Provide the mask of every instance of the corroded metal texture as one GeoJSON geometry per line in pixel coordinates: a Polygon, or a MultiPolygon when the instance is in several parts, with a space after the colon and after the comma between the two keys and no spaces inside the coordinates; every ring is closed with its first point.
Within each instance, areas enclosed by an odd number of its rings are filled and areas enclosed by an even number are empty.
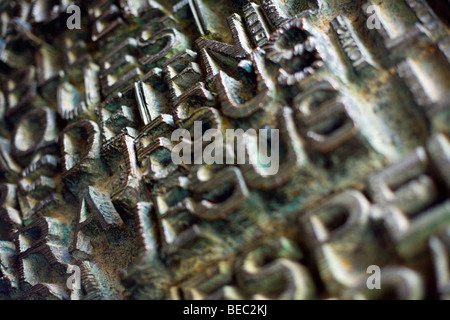
{"type": "MultiPolygon", "coordinates": [[[[2,1],[0,5],[0,295],[3,299],[282,299],[450,299],[450,45],[449,26],[450,4],[446,1],[404,0],[175,0],[113,0],[91,1],[39,0],[2,1]],[[180,127],[193,133],[195,120],[225,133],[227,129],[279,129],[280,163],[276,175],[266,175],[263,164],[173,164],[171,134],[180,127]],[[367,286],[368,270],[375,265],[381,269],[381,290],[367,286]],[[79,9],[81,29],[67,27],[78,11],[67,10],[73,4],[79,9]],[[78,287],[73,276],[80,269],[78,287]]],[[[257,152],[247,145],[244,151],[249,158],[257,152]]]]}

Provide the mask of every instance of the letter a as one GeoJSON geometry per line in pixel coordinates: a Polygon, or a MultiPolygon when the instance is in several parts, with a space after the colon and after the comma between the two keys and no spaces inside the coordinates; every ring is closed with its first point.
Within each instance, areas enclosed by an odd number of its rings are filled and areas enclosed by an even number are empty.
{"type": "Polygon", "coordinates": [[[205,132],[203,140],[206,141],[211,141],[214,137],[214,141],[209,144],[204,150],[203,155],[203,159],[205,163],[209,165],[216,164],[223,164],[223,136],[220,130],[216,129],[210,129],[205,132]]]}
{"type": "Polygon", "coordinates": [[[367,274],[371,274],[372,275],[368,277],[366,284],[367,284],[367,288],[371,290],[376,289],[381,289],[381,272],[380,267],[375,265],[372,265],[367,268],[367,274]]]}
{"type": "Polygon", "coordinates": [[[371,30],[373,29],[377,29],[377,30],[381,29],[381,25],[379,19],[380,9],[374,5],[371,5],[367,7],[367,11],[365,11],[369,14],[372,14],[368,17],[367,24],[367,28],[371,30]]]}
{"type": "Polygon", "coordinates": [[[186,164],[191,164],[192,152],[191,136],[189,131],[185,129],[177,129],[172,132],[171,141],[175,142],[180,141],[176,146],[172,149],[171,156],[172,162],[177,165],[186,164]],[[182,156],[180,156],[181,150],[182,152],[182,156]],[[182,138],[181,142],[180,138],[182,138]]]}
{"type": "Polygon", "coordinates": [[[69,5],[65,13],[72,14],[67,20],[66,24],[68,29],[72,30],[75,29],[81,29],[81,10],[79,6],[75,5],[69,5]]]}
{"type": "Polygon", "coordinates": [[[81,289],[81,271],[79,267],[74,265],[68,265],[67,271],[65,272],[69,274],[74,273],[67,279],[66,284],[69,290],[77,290],[81,289]]]}

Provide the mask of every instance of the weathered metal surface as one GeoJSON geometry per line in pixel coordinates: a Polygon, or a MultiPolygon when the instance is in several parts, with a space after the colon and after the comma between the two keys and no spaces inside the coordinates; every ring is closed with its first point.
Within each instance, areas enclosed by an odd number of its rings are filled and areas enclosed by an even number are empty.
{"type": "Polygon", "coordinates": [[[110,0],[96,1],[21,0],[0,2],[0,298],[10,299],[212,299],[221,298],[340,299],[448,299],[450,295],[450,116],[450,65],[449,6],[447,1],[233,0],[110,0]],[[194,120],[224,132],[228,129],[280,129],[280,166],[277,175],[264,176],[264,168],[253,164],[220,165],[176,165],[170,161],[171,133],[179,127],[192,131],[194,120]],[[382,290],[369,290],[366,285],[367,270],[372,264],[382,268],[382,290]],[[81,7],[81,29],[67,29],[69,4],[81,7]],[[67,287],[69,272],[78,266],[81,271],[81,289],[67,287]]]}

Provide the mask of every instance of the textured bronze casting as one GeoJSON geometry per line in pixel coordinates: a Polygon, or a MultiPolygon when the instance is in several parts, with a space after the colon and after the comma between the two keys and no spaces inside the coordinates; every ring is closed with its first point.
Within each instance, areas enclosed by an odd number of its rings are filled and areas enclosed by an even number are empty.
{"type": "Polygon", "coordinates": [[[398,0],[106,0],[100,1],[2,0],[0,10],[0,299],[450,299],[450,5],[448,1],[398,0]],[[259,164],[213,165],[175,165],[171,160],[171,133],[180,127],[192,132],[195,120],[225,133],[227,129],[280,129],[280,167],[277,175],[265,176],[259,164]],[[380,266],[382,289],[371,290],[367,284],[369,266],[380,266]],[[81,11],[81,29],[68,29],[68,5],[77,5],[81,11]],[[80,288],[71,285],[72,270],[80,270],[80,288]]]}

